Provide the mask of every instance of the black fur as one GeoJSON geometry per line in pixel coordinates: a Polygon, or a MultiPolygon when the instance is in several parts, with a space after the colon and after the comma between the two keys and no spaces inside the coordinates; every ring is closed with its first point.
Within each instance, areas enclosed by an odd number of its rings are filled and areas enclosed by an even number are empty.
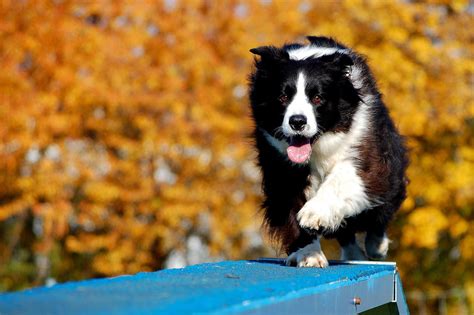
{"type": "Polygon", "coordinates": [[[377,200],[379,205],[353,217],[345,218],[346,223],[336,231],[317,231],[328,237],[336,237],[342,245],[354,242],[356,232],[367,231],[369,235],[383,236],[390,220],[405,198],[407,182],[405,172],[408,162],[402,137],[398,133],[383,102],[373,77],[366,63],[365,58],[332,39],[324,37],[307,37],[313,46],[346,49],[345,53],[338,53],[300,60],[289,60],[288,50],[304,46],[300,44],[286,45],[280,48],[269,46],[252,49],[251,52],[261,57],[255,60],[255,70],[250,77],[250,99],[253,118],[255,122],[254,138],[258,154],[258,163],[262,170],[264,199],[262,207],[264,214],[264,223],[270,234],[288,254],[312,242],[318,235],[300,228],[296,219],[296,215],[306,202],[304,191],[309,184],[310,164],[297,165],[288,161],[264,136],[264,131],[280,140],[285,140],[285,136],[279,131],[286,108],[278,98],[283,94],[291,96],[295,93],[293,83],[298,72],[303,71],[308,78],[307,89],[309,94],[323,95],[324,106],[315,107],[318,126],[322,127],[313,141],[318,141],[318,137],[325,132],[347,132],[354,127],[352,118],[366,95],[371,95],[370,114],[372,123],[370,131],[365,136],[364,141],[357,146],[357,172],[363,181],[367,193],[372,199],[377,200]],[[350,78],[352,66],[356,66],[360,73],[358,88],[354,87],[354,78],[350,78]]]}

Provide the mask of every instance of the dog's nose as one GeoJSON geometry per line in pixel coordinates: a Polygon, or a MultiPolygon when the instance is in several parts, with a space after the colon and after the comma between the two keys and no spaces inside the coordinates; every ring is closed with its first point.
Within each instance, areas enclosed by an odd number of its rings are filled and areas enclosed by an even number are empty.
{"type": "Polygon", "coordinates": [[[296,131],[300,131],[303,129],[307,122],[306,116],[302,115],[294,115],[289,118],[289,123],[292,129],[296,131]]]}

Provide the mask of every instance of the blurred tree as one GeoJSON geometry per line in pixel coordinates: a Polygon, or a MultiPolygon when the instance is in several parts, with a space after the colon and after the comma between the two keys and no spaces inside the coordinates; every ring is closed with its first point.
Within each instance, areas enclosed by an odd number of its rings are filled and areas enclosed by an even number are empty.
{"type": "Polygon", "coordinates": [[[439,290],[455,285],[472,287],[474,252],[474,177],[473,30],[472,5],[463,0],[453,1],[307,1],[175,1],[151,2],[105,1],[89,2],[61,1],[7,1],[0,2],[0,231],[3,241],[0,245],[0,289],[9,290],[43,283],[49,276],[60,281],[158,269],[175,250],[185,251],[189,238],[198,239],[211,257],[240,258],[251,256],[258,228],[259,174],[253,163],[254,154],[247,136],[250,129],[245,81],[253,59],[247,49],[264,44],[280,44],[304,38],[308,33],[333,36],[367,55],[396,122],[408,138],[411,154],[409,197],[390,231],[393,242],[391,256],[400,264],[406,287],[439,290]]]}

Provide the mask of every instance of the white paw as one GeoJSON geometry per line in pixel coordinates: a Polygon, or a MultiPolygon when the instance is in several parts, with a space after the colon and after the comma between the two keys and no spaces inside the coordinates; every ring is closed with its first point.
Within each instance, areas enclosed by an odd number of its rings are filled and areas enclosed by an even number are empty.
{"type": "Polygon", "coordinates": [[[297,214],[297,219],[301,227],[306,228],[317,230],[323,228],[334,231],[341,225],[342,219],[337,214],[338,212],[333,210],[333,208],[330,203],[323,200],[319,200],[316,198],[312,198],[314,199],[309,200],[297,214]]]}
{"type": "Polygon", "coordinates": [[[290,255],[286,260],[286,266],[309,267],[313,267],[324,268],[328,266],[328,262],[324,254],[321,249],[318,241],[310,244],[303,248],[298,250],[290,255]]]}

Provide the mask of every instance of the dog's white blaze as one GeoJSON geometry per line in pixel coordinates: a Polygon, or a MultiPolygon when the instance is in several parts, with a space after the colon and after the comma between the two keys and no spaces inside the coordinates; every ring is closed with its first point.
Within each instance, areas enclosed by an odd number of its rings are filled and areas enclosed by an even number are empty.
{"type": "Polygon", "coordinates": [[[296,93],[292,100],[288,106],[285,113],[282,126],[283,132],[286,136],[301,135],[309,138],[315,135],[317,131],[317,127],[316,118],[313,109],[313,107],[309,101],[305,91],[306,86],[306,82],[304,74],[300,72],[297,79],[296,86],[296,93]],[[289,118],[294,115],[303,115],[307,118],[307,123],[303,130],[297,132],[292,129],[289,123],[289,118]]]}
{"type": "Polygon", "coordinates": [[[371,98],[367,98],[360,105],[353,118],[352,124],[348,133],[326,133],[314,144],[312,157],[310,163],[312,175],[320,179],[321,184],[313,188],[315,192],[314,196],[309,200],[298,214],[300,226],[314,228],[324,227],[335,230],[343,223],[345,218],[355,215],[373,206],[375,201],[370,200],[365,191],[364,182],[357,173],[356,162],[357,153],[354,148],[362,143],[365,133],[369,131],[370,126],[369,109],[371,98]]]}
{"type": "Polygon", "coordinates": [[[291,49],[287,51],[291,60],[302,60],[310,58],[317,58],[325,55],[329,55],[333,54],[337,52],[341,52],[343,53],[347,51],[346,49],[342,49],[335,47],[334,48],[330,47],[320,47],[313,45],[308,45],[302,47],[291,49]]]}

